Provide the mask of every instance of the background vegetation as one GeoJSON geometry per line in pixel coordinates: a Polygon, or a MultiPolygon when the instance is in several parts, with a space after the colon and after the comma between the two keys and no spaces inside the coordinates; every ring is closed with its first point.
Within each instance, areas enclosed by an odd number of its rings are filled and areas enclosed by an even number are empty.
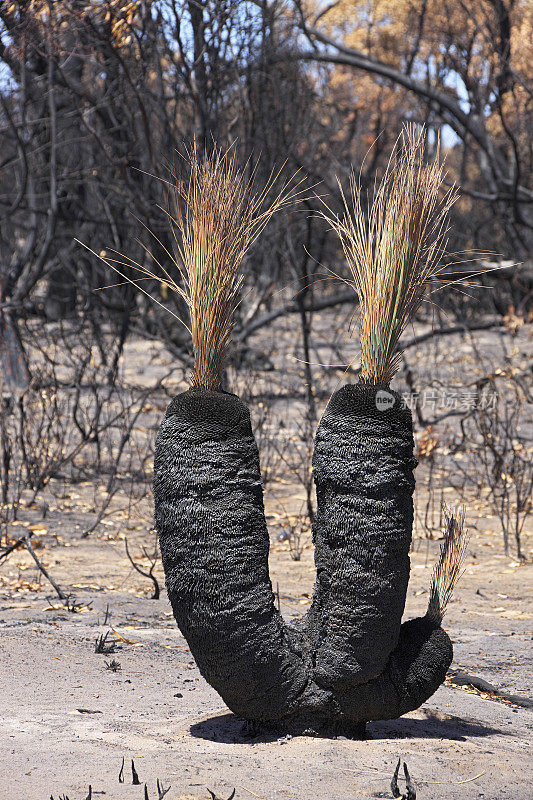
{"type": "MultiPolygon", "coordinates": [[[[74,239],[105,257],[114,248],[153,272],[156,260],[166,264],[174,243],[164,212],[167,165],[196,138],[199,149],[237,144],[238,162],[246,180],[255,162],[258,191],[280,167],[287,180],[300,169],[306,201],[275,216],[246,257],[246,281],[236,319],[231,365],[233,386],[253,401],[266,481],[287,470],[302,488],[304,518],[314,515],[308,456],[320,407],[348,366],[356,373],[359,359],[346,334],[354,304],[354,293],[329,275],[349,275],[338,240],[320,214],[322,194],[333,214],[340,213],[352,166],[366,189],[383,175],[393,144],[405,123],[424,125],[426,157],[434,157],[439,137],[447,169],[446,183],[458,182],[462,196],[451,210],[450,251],[482,250],[499,269],[479,277],[484,287],[440,294],[434,313],[421,307],[401,360],[403,389],[417,399],[436,381],[454,379],[471,400],[435,410],[415,400],[413,408],[427,470],[428,504],[419,515],[428,536],[439,527],[433,478],[442,467],[461,492],[484,490],[502,527],[506,549],[513,540],[521,556],[520,536],[530,510],[531,468],[527,402],[531,401],[530,374],[519,339],[528,325],[532,284],[533,210],[533,19],[530,0],[378,0],[236,2],[231,0],[61,0],[0,3],[0,356],[3,396],[1,439],[3,524],[7,526],[29,486],[31,504],[56,481],[104,480],[106,494],[93,507],[92,528],[104,517],[120,487],[130,505],[148,495],[151,437],[158,417],[148,418],[147,406],[160,413],[169,395],[191,371],[191,350],[188,332],[133,285],[119,279],[74,239]],[[468,339],[473,359],[466,374],[445,348],[457,333],[468,339]],[[293,398],[294,426],[283,439],[279,432],[283,415],[273,398],[293,398]],[[141,375],[155,360],[152,342],[164,344],[166,367],[143,385],[141,375]],[[430,372],[409,360],[416,346],[432,341],[430,372]],[[489,347],[472,338],[476,330],[496,333],[489,347]],[[452,363],[446,379],[439,372],[439,363],[452,363]],[[456,427],[448,436],[441,427],[451,421],[456,427]],[[485,393],[486,403],[470,402],[485,393]]],[[[149,278],[141,286],[180,317],[187,313],[179,294],[149,278]]],[[[284,528],[298,554],[302,524],[285,514],[284,528]]]]}

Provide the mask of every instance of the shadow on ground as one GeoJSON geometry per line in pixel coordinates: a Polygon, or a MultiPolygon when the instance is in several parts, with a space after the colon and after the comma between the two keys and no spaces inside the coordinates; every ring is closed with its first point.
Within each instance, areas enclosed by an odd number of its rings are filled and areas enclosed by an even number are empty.
{"type": "Polygon", "coordinates": [[[465,741],[467,737],[485,737],[495,735],[509,735],[506,731],[474,720],[448,715],[429,709],[423,709],[419,712],[423,718],[402,717],[401,719],[368,723],[367,732],[367,738],[376,740],[383,739],[405,739],[409,738],[428,739],[444,739],[458,741],[465,741]]]}
{"type": "MultiPolygon", "coordinates": [[[[506,731],[475,721],[447,715],[424,708],[421,718],[404,717],[396,720],[368,723],[366,738],[374,740],[395,739],[443,739],[457,741],[465,741],[467,737],[484,737],[496,734],[507,735],[506,731]]],[[[232,714],[221,714],[203,719],[190,726],[191,736],[209,741],[236,744],[264,743],[275,741],[284,737],[280,731],[271,731],[251,726],[245,721],[232,714]]]]}

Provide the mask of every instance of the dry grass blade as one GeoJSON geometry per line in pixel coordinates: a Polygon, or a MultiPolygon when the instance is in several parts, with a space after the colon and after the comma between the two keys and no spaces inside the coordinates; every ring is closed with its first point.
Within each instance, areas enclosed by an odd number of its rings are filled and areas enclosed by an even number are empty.
{"type": "Polygon", "coordinates": [[[449,212],[458,195],[453,187],[440,196],[445,171],[440,161],[438,147],[434,160],[428,164],[424,161],[424,143],[423,132],[416,134],[414,126],[408,126],[398,140],[382,180],[377,185],[371,202],[363,206],[360,184],[352,172],[349,201],[342,193],[344,207],[342,215],[337,215],[328,208],[322,214],[339,236],[351,274],[350,284],[357,294],[360,301],[361,379],[364,383],[388,385],[399,366],[398,344],[401,334],[423,300],[429,298],[431,283],[443,280],[441,259],[445,251],[449,212]]]}
{"type": "Polygon", "coordinates": [[[462,565],[466,554],[468,539],[465,528],[465,510],[464,505],[458,509],[450,508],[444,503],[443,507],[444,525],[443,530],[444,540],[441,545],[439,559],[434,568],[430,590],[430,597],[428,605],[427,615],[440,624],[442,620],[456,584],[461,574],[462,565]]]}
{"type": "Polygon", "coordinates": [[[214,145],[210,152],[200,152],[195,142],[182,158],[182,170],[171,169],[170,200],[168,214],[177,252],[172,253],[154,236],[169,260],[168,269],[151,255],[155,270],[118,253],[118,259],[95,254],[117,273],[175,316],[191,333],[194,359],[193,388],[216,391],[221,386],[224,361],[226,357],[243,278],[240,269],[245,256],[275,213],[297,199],[303,179],[295,180],[298,173],[276,190],[282,169],[272,172],[261,191],[255,191],[253,169],[247,178],[249,164],[239,167],[235,148],[223,151],[214,145]],[[189,313],[188,325],[141,286],[139,280],[156,280],[167,290],[171,290],[186,303],[189,313]],[[130,271],[137,277],[131,278],[130,271]]]}

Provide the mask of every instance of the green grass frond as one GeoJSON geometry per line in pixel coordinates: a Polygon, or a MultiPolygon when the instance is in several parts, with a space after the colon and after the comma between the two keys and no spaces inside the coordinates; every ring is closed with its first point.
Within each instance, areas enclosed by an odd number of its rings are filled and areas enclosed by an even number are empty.
{"type": "Polygon", "coordinates": [[[138,263],[118,253],[118,258],[93,253],[123,278],[179,319],[177,315],[140,285],[140,281],[151,279],[176,294],[188,309],[188,322],[180,320],[191,333],[194,361],[192,386],[199,389],[212,390],[220,388],[236,309],[239,303],[243,277],[241,270],[243,260],[274,214],[297,199],[303,179],[296,172],[288,182],[278,185],[283,167],[272,172],[261,190],[254,189],[255,169],[250,169],[249,163],[239,167],[236,149],[221,150],[214,143],[211,151],[200,151],[196,143],[183,155],[179,170],[171,167],[168,187],[170,202],[166,213],[172,232],[175,250],[171,252],[154,234],[150,232],[168,259],[168,265],[162,265],[148,250],[149,260],[154,267],[138,263]]]}
{"type": "Polygon", "coordinates": [[[262,190],[256,192],[254,188],[254,170],[248,178],[245,169],[239,167],[235,148],[223,152],[216,147],[201,156],[195,143],[186,157],[187,175],[181,180],[174,170],[172,174],[175,189],[173,211],[169,216],[174,236],[183,283],[184,296],[189,310],[194,360],[193,387],[205,389],[215,389],[221,386],[223,364],[226,356],[243,277],[239,269],[245,256],[276,212],[294,200],[299,183],[292,180],[274,192],[281,171],[271,173],[262,190]]]}
{"type": "Polygon", "coordinates": [[[388,386],[399,365],[398,345],[401,334],[423,300],[430,297],[430,284],[443,278],[442,257],[446,247],[449,211],[459,195],[454,187],[443,192],[444,169],[438,149],[433,161],[426,163],[424,159],[424,131],[417,134],[414,126],[407,126],[397,141],[383,178],[375,187],[372,199],[364,204],[360,183],[355,174],[351,174],[349,198],[342,190],[343,212],[337,216],[328,206],[321,215],[339,236],[351,274],[349,282],[357,294],[360,306],[359,323],[361,346],[361,382],[388,386]]]}

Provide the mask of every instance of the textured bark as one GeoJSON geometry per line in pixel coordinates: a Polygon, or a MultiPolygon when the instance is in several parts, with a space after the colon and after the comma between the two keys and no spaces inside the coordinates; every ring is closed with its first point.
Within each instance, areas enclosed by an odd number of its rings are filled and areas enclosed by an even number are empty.
{"type": "Polygon", "coordinates": [[[187,640],[202,674],[237,714],[263,720],[265,713],[273,720],[290,709],[305,686],[306,677],[301,658],[294,652],[296,645],[275,606],[268,570],[269,539],[264,515],[258,455],[247,408],[233,395],[190,391],[173,399],[159,433],[156,452],[154,490],[156,501],[156,518],[168,592],[177,622],[187,640]]]}
{"type": "Polygon", "coordinates": [[[176,620],[204,677],[219,693],[230,709],[243,718],[292,732],[308,731],[361,733],[361,724],[373,719],[394,718],[419,706],[438,688],[451,661],[451,644],[445,632],[426,617],[400,625],[406,586],[405,542],[410,538],[410,494],[412,490],[412,436],[405,416],[390,416],[385,426],[380,417],[370,426],[374,431],[375,464],[379,461],[379,438],[382,434],[391,474],[385,479],[394,499],[392,503],[381,496],[378,473],[367,483],[360,502],[353,489],[355,473],[360,484],[370,463],[360,442],[360,472],[350,466],[362,428],[357,426],[370,406],[357,404],[349,392],[332,399],[318,435],[317,486],[325,487],[316,530],[318,581],[312,610],[306,621],[288,627],[276,610],[268,570],[269,539],[264,516],[258,454],[246,406],[232,394],[190,391],[174,398],[160,427],[156,449],[154,488],[156,516],[168,592],[176,620]],[[321,461],[330,458],[320,443],[331,429],[337,437],[343,415],[356,432],[345,452],[341,472],[352,477],[336,482],[321,461]],[[341,591],[333,590],[344,552],[351,564],[341,591]],[[342,539],[354,536],[353,527],[345,522],[351,512],[357,513],[359,550],[342,539]],[[388,557],[401,559],[396,576],[386,564],[388,557]],[[356,602],[352,602],[348,582],[353,577],[357,582],[356,602]],[[394,619],[383,626],[381,602],[394,619]],[[359,548],[375,548],[375,555],[364,560],[359,548]],[[365,508],[374,521],[365,529],[362,515],[365,508]],[[403,539],[401,548],[391,542],[395,532],[403,539]],[[387,533],[387,543],[380,545],[378,533],[387,533]],[[334,663],[336,658],[347,658],[348,667],[334,663]],[[376,497],[365,507],[371,486],[376,497]],[[350,499],[333,502],[334,493],[350,499]],[[388,508],[393,522],[382,519],[388,508]],[[385,590],[380,586],[380,575],[385,575],[385,590]],[[349,619],[358,635],[351,634],[349,619]],[[333,531],[326,529],[329,516],[333,531]],[[348,602],[347,612],[339,607],[348,602]]]}
{"type": "Polygon", "coordinates": [[[323,416],[316,434],[313,465],[317,496],[317,513],[314,527],[315,559],[317,575],[313,605],[309,614],[309,628],[316,647],[316,675],[326,686],[340,687],[363,683],[381,674],[398,642],[410,570],[409,552],[412,532],[413,512],[414,469],[412,423],[409,409],[403,407],[399,395],[386,389],[361,385],[346,385],[333,395],[323,416]]]}

